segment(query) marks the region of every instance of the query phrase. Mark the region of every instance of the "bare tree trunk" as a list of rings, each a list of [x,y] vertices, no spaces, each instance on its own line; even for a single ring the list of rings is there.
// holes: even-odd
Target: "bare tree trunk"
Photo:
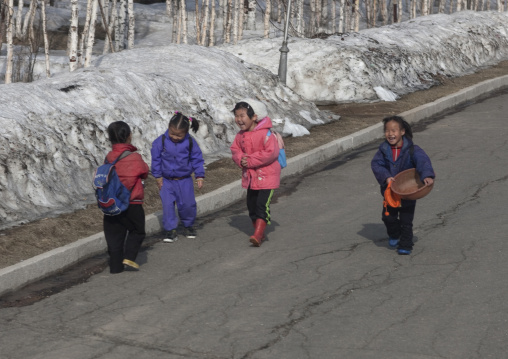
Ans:
[[[444,13],[445,1],[443,0],[439,0],[438,7],[438,13]]]
[[[133,0],[128,0],[128,33],[127,44],[128,49],[132,49],[134,48],[135,28],[135,18]]]
[[[402,0],[398,0],[398,4],[397,8],[398,14],[398,21],[399,23],[402,22],[403,9]]]
[[[321,14],[322,6],[321,8],[322,3],[321,0],[315,0],[315,12],[316,28],[316,32],[320,32],[320,28],[322,23]]]
[[[370,28],[372,19],[371,8],[372,7],[371,2],[375,0],[364,0],[366,13],[366,22],[367,28]]]
[[[497,0],[497,8],[498,12],[502,12],[503,7],[502,2],[501,0]]]
[[[6,65],[5,80],[5,84],[8,84],[12,82],[13,58],[13,8],[14,4],[13,0],[6,0],[7,6],[6,13],[7,11],[6,24],[6,29],[7,51]]]
[[[169,0],[174,2],[173,18],[172,23],[172,43],[179,43],[179,19],[181,18],[179,14],[179,1],[177,0]]]
[[[199,0],[195,0],[195,17],[196,37],[196,44],[200,44],[201,40],[201,31],[200,27],[201,27],[200,17],[199,4]]]
[[[245,23],[245,4],[244,0],[240,0],[239,11],[239,20],[238,37],[238,41],[240,41],[242,39],[243,35],[243,30]]]
[[[233,10],[233,19],[232,32],[233,44],[237,44],[238,40],[238,20],[239,4],[241,0],[234,0],[234,4],[232,8]]]
[[[304,0],[297,0],[297,8],[295,5],[296,18],[297,24],[297,28],[298,36],[300,37],[304,37],[305,28],[304,17]]]
[[[29,22],[30,22],[30,18],[32,18],[35,16],[35,12],[37,7],[37,0],[31,0],[28,11],[25,15],[23,23],[22,33],[21,34],[21,38],[25,39],[27,35],[27,31]]]
[[[84,56],[85,48],[85,41],[88,35],[92,8],[92,1],[94,0],[88,0],[87,3],[86,17],[83,31],[81,35],[80,43],[78,48],[79,48],[77,55],[78,56],[77,67],[81,67],[82,61]]]
[[[339,2],[339,12],[338,31],[339,33],[343,33],[347,31],[344,31],[344,15],[345,1],[347,0],[338,0]]]
[[[88,34],[87,45],[85,55],[84,67],[89,67],[91,62],[93,47],[95,40],[95,26],[97,18],[97,14],[98,0],[92,0],[93,2],[91,12],[90,22]]]
[[[271,0],[265,0],[266,8],[265,7],[264,24],[264,38],[269,38],[270,23],[271,7]]]
[[[331,7],[331,30],[332,34],[336,33],[336,0],[332,0]]]
[[[78,0],[71,0],[71,24],[69,30],[69,51],[68,49],[69,54],[69,58],[70,70],[71,72],[76,70],[78,65],[77,60],[78,36],[78,23],[79,19],[78,14]]]
[[[425,16],[428,15],[428,11],[427,0],[422,0],[421,3],[421,16]]]
[[[346,33],[350,31],[351,27],[351,11],[352,4],[349,2],[352,0],[343,0],[344,2],[344,33]]]
[[[228,11],[227,12],[226,25],[226,29],[224,37],[224,42],[226,43],[230,43],[231,39],[230,40],[232,21],[232,16],[233,4],[233,0],[228,0],[227,3],[227,7]]]
[[[117,0],[113,0],[111,7],[109,22],[108,27],[108,35],[105,40],[104,44],[103,53],[104,54],[108,53],[110,45],[111,47],[111,51],[114,52],[114,48],[112,36],[111,34],[113,34],[115,29],[115,25],[117,21],[117,15],[116,17],[117,9]]]
[[[256,30],[256,0],[248,0],[247,17],[247,29],[250,30]]]
[[[359,19],[360,13],[359,4],[359,0],[354,0],[354,31],[357,32],[359,31]]]
[[[16,34],[15,35],[17,39],[21,38],[22,31],[21,33],[22,25],[22,16],[24,1],[22,0],[18,0],[18,7],[16,15],[14,22],[16,30]]]
[[[46,18],[46,11],[45,0],[42,0],[41,3],[42,25],[43,36],[44,42],[45,56],[46,74],[47,78],[50,78],[50,68],[49,49],[49,45],[47,33]]]
[[[126,34],[125,28],[127,8],[126,4],[127,0],[120,0],[120,4],[118,18],[117,27],[115,30],[115,49],[117,52],[121,50],[126,48],[125,37],[125,32]]]
[[[182,17],[183,19],[182,13],[181,0],[177,0],[179,4],[178,16],[178,20],[177,27],[178,28],[177,33],[177,38],[176,43],[179,44],[181,43],[182,29]]]
[[[203,0],[203,4],[202,7],[204,10],[203,22],[202,29],[202,36],[201,45],[204,46],[206,45],[207,34],[209,18],[209,1],[207,0]]]
[[[209,33],[210,31],[210,38],[209,45],[210,47],[214,46],[215,36],[214,38],[215,23],[216,13],[215,4],[215,0],[210,0],[210,7],[211,15],[210,28]]]
[[[5,19],[5,7],[4,0],[0,0],[0,50],[1,50],[3,42],[4,33]]]
[[[181,0],[181,5],[182,25],[182,41],[185,45],[186,44],[188,43],[187,32],[188,34],[187,27],[187,19],[186,4],[185,0]],[[131,1],[133,0],[128,0]]]

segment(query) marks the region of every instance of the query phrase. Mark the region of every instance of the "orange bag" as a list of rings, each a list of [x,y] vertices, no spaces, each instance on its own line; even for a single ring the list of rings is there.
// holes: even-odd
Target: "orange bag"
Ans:
[[[391,183],[393,182],[390,182],[387,187],[384,194],[384,198],[383,205],[385,209],[385,215],[388,216],[389,214],[387,207],[388,206],[395,208],[400,207],[401,205],[401,201],[400,196],[395,193],[391,190]]]

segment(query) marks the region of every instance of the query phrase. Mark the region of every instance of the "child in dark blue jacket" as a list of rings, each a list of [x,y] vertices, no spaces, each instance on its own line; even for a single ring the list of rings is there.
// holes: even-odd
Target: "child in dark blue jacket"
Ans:
[[[425,184],[430,185],[433,183],[435,176],[430,159],[424,151],[419,147],[413,144],[412,139],[412,131],[410,126],[401,116],[392,116],[383,119],[385,138],[386,139],[380,146],[371,163],[371,167],[374,174],[381,187],[381,194],[383,195],[388,185],[398,173],[411,168],[415,168],[421,179]],[[407,255],[411,253],[413,246],[413,222],[416,200],[401,200],[401,206],[397,208],[387,206],[387,211],[383,210],[382,219],[387,229],[390,247],[397,247],[398,254]]]
[[[151,168],[152,174],[156,179],[159,190],[163,208],[163,226],[167,234],[163,241],[169,243],[177,241],[178,215],[184,228],[186,238],[196,238],[196,232],[194,227],[197,211],[192,174],[194,172],[198,188],[202,189],[205,175],[203,154],[199,146],[188,133],[190,128],[196,133],[200,125],[195,118],[187,117],[177,111],[169,123],[168,130],[152,143],[151,154]],[[175,204],[178,211],[177,217],[175,209]]]

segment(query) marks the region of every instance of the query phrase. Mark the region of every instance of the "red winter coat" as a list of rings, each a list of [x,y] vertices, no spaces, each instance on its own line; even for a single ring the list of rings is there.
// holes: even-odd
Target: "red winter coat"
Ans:
[[[280,181],[281,168],[278,160],[279,150],[278,141],[274,135],[266,137],[268,130],[272,128],[272,123],[269,117],[264,117],[252,131],[240,131],[236,136],[231,147],[233,161],[243,170],[242,179],[242,187],[256,190],[265,189],[274,189],[279,187]],[[248,162],[247,167],[241,167],[241,159],[247,154]]]
[[[120,180],[125,187],[130,190],[132,189],[130,199],[130,204],[142,204],[144,197],[144,188],[141,180],[147,178],[149,171],[149,166],[145,163],[140,154],[136,153],[132,153],[115,164],[115,168]],[[114,144],[111,151],[107,154],[106,158],[108,162],[112,162],[125,151],[129,151],[133,152],[138,151],[136,147],[130,144],[122,143],[124,144]]]

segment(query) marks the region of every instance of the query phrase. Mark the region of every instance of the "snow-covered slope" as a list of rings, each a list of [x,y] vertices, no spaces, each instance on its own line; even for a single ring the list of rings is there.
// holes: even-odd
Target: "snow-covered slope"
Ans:
[[[290,38],[289,43],[287,85],[308,100],[321,103],[360,102],[379,100],[374,88],[380,86],[399,95],[430,87],[436,84],[439,76],[460,76],[508,58],[508,13],[464,11],[448,15],[442,14],[416,18],[412,20],[384,27],[363,30],[358,33],[351,33],[340,36],[331,36],[327,39],[310,39]],[[279,63],[281,39],[249,40],[234,46],[222,44],[221,48],[234,54],[249,62],[262,66],[277,74]]]

